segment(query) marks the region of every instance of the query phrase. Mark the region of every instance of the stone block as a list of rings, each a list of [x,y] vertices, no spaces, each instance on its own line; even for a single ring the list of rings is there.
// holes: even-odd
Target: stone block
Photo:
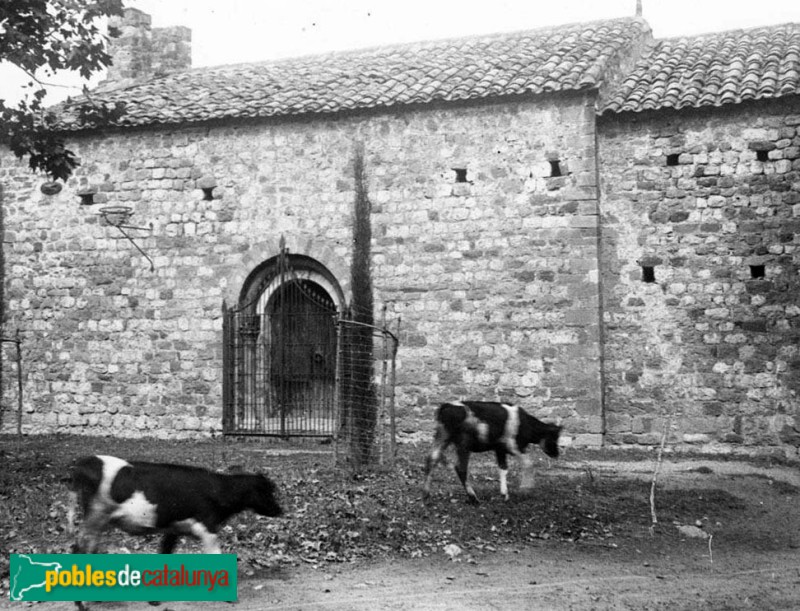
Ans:
[[[700,433],[684,433],[682,436],[682,440],[684,443],[696,445],[699,444],[705,444],[709,443],[714,440],[711,435]]]
[[[599,311],[595,309],[583,308],[578,308],[566,312],[564,316],[564,324],[570,326],[587,327],[597,325],[599,324]]]
[[[603,444],[603,435],[599,434],[585,433],[574,435],[571,445],[577,447],[601,447]]]

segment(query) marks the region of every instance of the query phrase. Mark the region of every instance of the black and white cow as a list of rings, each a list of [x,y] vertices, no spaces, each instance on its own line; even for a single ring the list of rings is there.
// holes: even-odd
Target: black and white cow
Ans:
[[[469,455],[473,452],[495,451],[499,470],[500,490],[503,497],[508,501],[507,474],[508,470],[507,455],[519,456],[523,464],[523,477],[527,476],[530,466],[530,458],[526,453],[527,445],[538,444],[548,456],[556,458],[559,453],[558,443],[561,426],[545,423],[530,415],[517,406],[496,402],[474,401],[442,403],[436,413],[436,427],[432,451],[427,458],[425,468],[424,498],[429,495],[433,468],[439,463],[448,464],[444,452],[451,444],[456,447],[457,463],[455,469],[471,502],[479,502],[468,478]]]
[[[71,486],[72,505],[68,518],[71,530],[74,524],[75,508],[81,507],[84,520],[74,549],[75,553],[96,553],[100,535],[108,526],[115,526],[131,534],[163,533],[159,551],[164,554],[171,553],[182,535],[188,535],[200,541],[205,553],[221,553],[217,533],[226,520],[235,514],[248,509],[265,516],[276,517],[283,513],[276,499],[276,486],[266,477],[259,474],[221,474],[197,467],[145,462],[130,462],[111,456],[96,455],[79,459],[73,469]]]

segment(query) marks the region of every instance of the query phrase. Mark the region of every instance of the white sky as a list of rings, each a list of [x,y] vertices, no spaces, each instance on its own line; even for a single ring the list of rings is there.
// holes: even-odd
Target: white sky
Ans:
[[[184,25],[191,28],[194,67],[255,61],[406,42],[529,29],[568,23],[629,16],[635,13],[636,0],[213,0],[128,0],[128,4],[152,14],[154,27]],[[642,0],[644,16],[658,38],[800,21],[800,0]],[[0,97],[10,102],[19,97],[20,88],[28,79],[10,67],[0,65]],[[56,82],[78,85],[71,89],[51,88],[46,101],[52,103],[79,92],[79,80],[61,77]]]

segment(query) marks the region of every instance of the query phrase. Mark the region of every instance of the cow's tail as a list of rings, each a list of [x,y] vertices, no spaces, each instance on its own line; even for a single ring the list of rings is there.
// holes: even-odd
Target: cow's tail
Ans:
[[[76,531],[76,518],[80,507],[82,511],[86,511],[88,499],[97,491],[102,477],[102,465],[98,470],[95,457],[79,460],[73,467],[67,479],[69,488],[69,496],[66,515],[66,532],[72,536]]]
[[[443,439],[444,439],[445,431],[443,424],[437,419],[435,425],[433,437],[433,441],[435,445],[440,445]]]
[[[76,532],[76,518],[78,507],[78,495],[76,491],[70,488],[69,494],[69,498],[67,506],[65,531],[69,536],[73,536]]]

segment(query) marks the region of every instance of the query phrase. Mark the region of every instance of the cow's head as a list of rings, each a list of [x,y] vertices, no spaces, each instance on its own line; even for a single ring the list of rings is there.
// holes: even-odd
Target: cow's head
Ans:
[[[540,441],[539,444],[545,454],[553,458],[557,458],[559,455],[559,438],[562,427],[560,426],[548,424]]]
[[[283,511],[276,498],[276,486],[270,479],[263,475],[259,474],[251,476],[251,485],[249,489],[248,500],[248,507],[253,511],[261,515],[269,517],[277,517],[282,515]]]

